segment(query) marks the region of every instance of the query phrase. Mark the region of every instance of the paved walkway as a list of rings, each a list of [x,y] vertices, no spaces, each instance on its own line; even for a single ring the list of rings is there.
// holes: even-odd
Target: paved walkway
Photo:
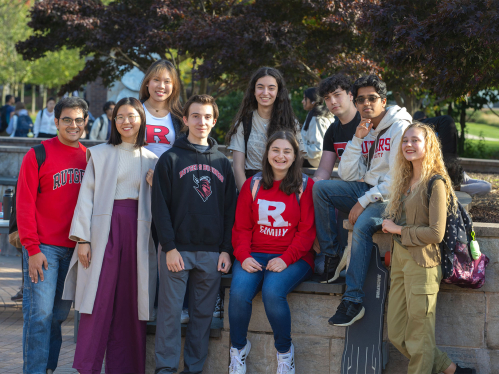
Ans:
[[[4,256],[0,256],[0,374],[12,373],[13,374],[21,374],[23,365],[22,354],[22,335],[23,327],[22,302],[13,302],[10,298],[17,293],[21,284],[22,275],[21,264],[21,257]],[[63,323],[62,330],[63,340],[60,355],[58,367],[54,374],[76,374],[77,372],[72,366],[75,348],[73,329],[74,325],[74,310],[71,310],[68,319]]]

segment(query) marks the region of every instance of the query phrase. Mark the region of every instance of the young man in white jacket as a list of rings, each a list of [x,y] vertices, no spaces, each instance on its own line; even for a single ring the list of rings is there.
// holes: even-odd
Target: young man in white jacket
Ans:
[[[382,223],[382,215],[386,206],[390,182],[390,169],[393,165],[403,132],[412,121],[410,114],[403,108],[395,106],[386,109],[386,84],[373,74],[358,79],[354,84],[352,90],[354,101],[362,118],[352,140],[348,142],[338,168],[338,174],[342,180],[326,181],[319,181],[313,186],[316,221],[329,223],[328,227],[317,227],[317,235],[334,244],[326,249],[326,270],[332,279],[337,277],[339,273],[346,265],[346,255],[340,256],[343,251],[337,240],[335,208],[349,214],[349,222],[354,225],[350,263],[346,276],[347,289],[335,315],[329,320],[330,324],[338,326],[348,326],[363,317],[365,311],[362,302],[364,295],[362,290],[370,260],[373,243],[372,238],[376,226]],[[370,144],[368,153],[363,152],[363,147]]]

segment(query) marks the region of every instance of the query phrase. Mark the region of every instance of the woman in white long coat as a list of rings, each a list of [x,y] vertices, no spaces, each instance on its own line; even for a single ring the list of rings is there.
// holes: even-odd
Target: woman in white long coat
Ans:
[[[116,106],[113,113],[111,135],[107,144],[98,145],[87,150],[88,161],[70,231],[70,239],[78,242],[77,249],[74,253],[66,280],[63,298],[75,300],[75,307],[81,314],[80,324],[73,367],[83,374],[100,373],[104,356],[106,353],[106,374],[145,373],[145,357],[146,323],[152,315],[156,281],[156,255],[151,235],[151,188],[148,183],[158,157],[144,148],[146,119],[142,104],[136,98],[123,98]]]

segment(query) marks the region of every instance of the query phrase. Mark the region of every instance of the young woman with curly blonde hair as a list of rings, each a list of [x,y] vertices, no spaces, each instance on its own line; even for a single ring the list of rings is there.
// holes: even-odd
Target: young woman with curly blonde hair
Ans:
[[[392,233],[394,241],[391,270],[391,285],[388,308],[388,336],[393,345],[409,359],[408,373],[475,373],[474,369],[462,368],[452,362],[447,355],[436,347],[435,336],[435,317],[437,297],[442,276],[439,245],[444,236],[448,208],[456,209],[456,199],[450,179],[445,168],[438,138],[430,126],[414,121],[404,132],[396,157],[392,179],[389,202],[385,212],[386,218],[383,222],[383,232]],[[431,196],[428,202],[427,191],[428,184],[433,175],[441,175],[445,180],[437,180],[433,183]]]

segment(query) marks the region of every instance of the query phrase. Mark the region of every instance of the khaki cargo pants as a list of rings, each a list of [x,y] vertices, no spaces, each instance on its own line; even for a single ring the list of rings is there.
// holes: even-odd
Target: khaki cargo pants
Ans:
[[[408,251],[394,240],[394,245],[391,268],[391,286],[389,294],[387,319],[388,329],[388,336],[393,345],[410,360],[408,368],[408,374],[426,374],[439,373],[448,368],[452,362],[447,355],[436,347],[435,336],[435,324],[437,296],[442,275],[440,265],[430,268],[425,268],[417,264]]]

